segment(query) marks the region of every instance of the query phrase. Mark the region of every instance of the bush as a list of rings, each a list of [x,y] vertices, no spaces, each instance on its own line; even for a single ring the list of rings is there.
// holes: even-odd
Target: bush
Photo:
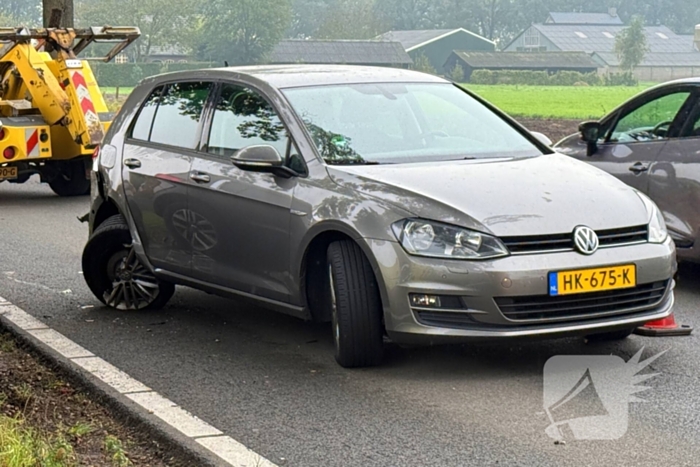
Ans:
[[[562,71],[552,74],[550,74],[545,71],[523,70],[477,70],[472,73],[470,82],[474,84],[511,84],[515,85],[550,86],[556,85],[561,86],[572,86],[583,83],[590,86],[595,86],[603,84],[603,80],[595,72],[589,73],[582,73],[570,71]]]
[[[634,86],[638,85],[638,80],[636,79],[631,71],[626,72],[618,73],[608,73],[603,76],[603,82],[605,86]]]
[[[140,80],[151,76],[172,71],[181,71],[208,68],[212,66],[210,63],[177,63],[173,64],[151,63],[130,63],[120,64],[112,63],[92,62],[91,67],[98,83],[102,87],[132,87],[138,84]]]
[[[437,73],[436,69],[432,65],[430,61],[426,55],[422,51],[413,59],[414,63],[413,68],[417,71],[428,73],[436,75]]]

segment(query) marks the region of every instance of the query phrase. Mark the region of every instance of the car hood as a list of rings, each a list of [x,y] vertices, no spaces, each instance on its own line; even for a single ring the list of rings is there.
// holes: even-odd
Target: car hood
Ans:
[[[509,159],[491,159],[429,163],[352,166],[328,166],[329,173],[335,182],[363,194],[389,202],[421,218],[437,220],[504,236],[540,235],[571,232],[577,225],[585,225],[598,230],[644,225],[650,220],[645,205],[636,191],[606,173],[587,164],[559,154],[551,154],[531,158]]]

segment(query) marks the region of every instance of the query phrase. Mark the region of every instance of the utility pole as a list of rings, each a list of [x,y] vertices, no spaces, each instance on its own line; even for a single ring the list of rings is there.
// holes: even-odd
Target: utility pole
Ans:
[[[57,27],[70,28],[74,27],[74,0],[42,0],[43,6],[43,27]]]

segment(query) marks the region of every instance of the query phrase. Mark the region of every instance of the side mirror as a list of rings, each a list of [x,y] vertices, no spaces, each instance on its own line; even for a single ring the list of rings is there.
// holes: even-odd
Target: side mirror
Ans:
[[[581,135],[581,140],[587,143],[587,155],[591,156],[597,152],[597,143],[600,137],[601,127],[599,121],[587,121],[589,122],[584,122],[579,125],[579,131]]]
[[[284,165],[284,160],[276,148],[270,145],[251,145],[243,148],[235,152],[231,158],[232,164],[242,170],[256,172],[271,173],[285,178],[289,178],[297,174],[295,172]]]
[[[551,139],[546,136],[545,134],[538,132],[536,132],[532,131],[531,134],[539,141],[543,144],[549,147],[551,147],[553,143]]]

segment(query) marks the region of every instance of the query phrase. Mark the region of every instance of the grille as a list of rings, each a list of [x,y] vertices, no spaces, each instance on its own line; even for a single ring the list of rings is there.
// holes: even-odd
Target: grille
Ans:
[[[572,232],[563,234],[558,234],[539,236],[531,236],[505,237],[501,239],[512,254],[540,253],[554,251],[568,251],[574,249],[573,236]],[[600,248],[610,247],[619,245],[646,242],[648,237],[648,227],[645,225],[626,228],[596,231],[599,241]]]
[[[549,296],[545,295],[517,297],[499,297],[495,299],[496,303],[505,317],[514,321],[541,321],[560,320],[578,318],[594,318],[599,316],[632,313],[649,309],[660,303],[664,297],[670,281],[661,281],[642,285],[632,288],[601,292],[560,296]]]

